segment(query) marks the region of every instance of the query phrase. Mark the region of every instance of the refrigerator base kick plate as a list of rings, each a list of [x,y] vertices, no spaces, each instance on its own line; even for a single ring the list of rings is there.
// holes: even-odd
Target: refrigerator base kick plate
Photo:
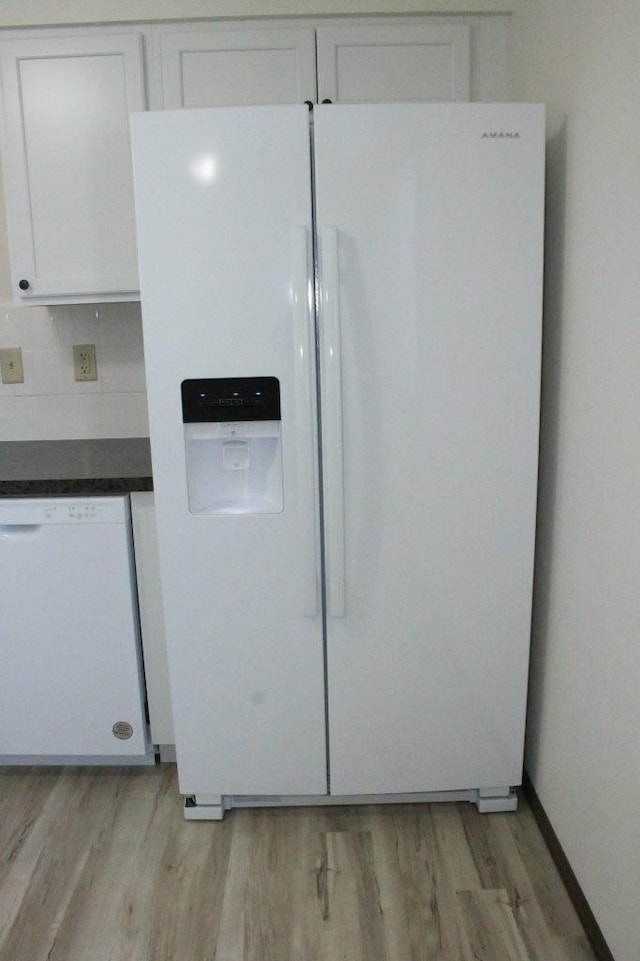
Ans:
[[[356,795],[346,796],[322,795],[248,796],[196,794],[185,798],[184,813],[185,820],[223,820],[225,811],[235,808],[302,806],[314,806],[450,802],[467,801],[475,803],[480,813],[504,812],[517,810],[518,798],[516,789],[509,787],[497,787],[452,791],[373,795]]]

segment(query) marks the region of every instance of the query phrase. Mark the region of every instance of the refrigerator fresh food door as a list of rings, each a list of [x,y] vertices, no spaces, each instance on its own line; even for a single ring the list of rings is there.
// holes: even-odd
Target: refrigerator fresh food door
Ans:
[[[161,112],[135,116],[132,124],[145,354],[157,520],[180,784],[183,794],[234,795],[322,794],[326,792],[324,677],[320,588],[311,225],[310,156],[307,107],[287,106]],[[278,418],[252,426],[242,405],[257,403],[264,377],[279,395]],[[202,381],[202,392],[194,397],[196,413],[183,413],[181,384]],[[219,412],[224,405],[241,408],[237,423]],[[192,507],[190,511],[187,459],[191,470]]]
[[[537,462],[543,188],[543,111],[537,106],[452,105],[330,106],[315,110],[315,156],[321,299],[320,330],[326,562],[328,599],[328,690],[331,793],[336,795],[461,789],[519,784],[521,776],[531,604]]]

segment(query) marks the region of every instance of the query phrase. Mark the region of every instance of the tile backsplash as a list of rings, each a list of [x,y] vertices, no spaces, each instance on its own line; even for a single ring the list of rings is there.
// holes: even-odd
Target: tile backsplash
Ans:
[[[148,428],[140,306],[136,303],[31,307],[0,306],[0,347],[21,347],[25,382],[14,385],[0,384],[0,440],[41,440],[148,436]],[[72,350],[73,344],[96,344],[98,378],[95,382],[76,382],[74,378]]]

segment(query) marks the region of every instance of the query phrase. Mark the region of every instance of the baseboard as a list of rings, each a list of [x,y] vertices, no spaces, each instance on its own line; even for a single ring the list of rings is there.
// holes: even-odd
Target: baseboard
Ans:
[[[525,770],[523,781],[523,789],[547,846],[560,875],[598,961],[615,961],[593,913],[538,796],[531,780]]]

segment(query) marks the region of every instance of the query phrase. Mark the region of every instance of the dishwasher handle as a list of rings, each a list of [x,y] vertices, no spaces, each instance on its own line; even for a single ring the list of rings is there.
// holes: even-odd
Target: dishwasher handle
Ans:
[[[36,524],[4,524],[0,523],[0,537],[23,537],[32,536],[40,530],[42,525]]]

